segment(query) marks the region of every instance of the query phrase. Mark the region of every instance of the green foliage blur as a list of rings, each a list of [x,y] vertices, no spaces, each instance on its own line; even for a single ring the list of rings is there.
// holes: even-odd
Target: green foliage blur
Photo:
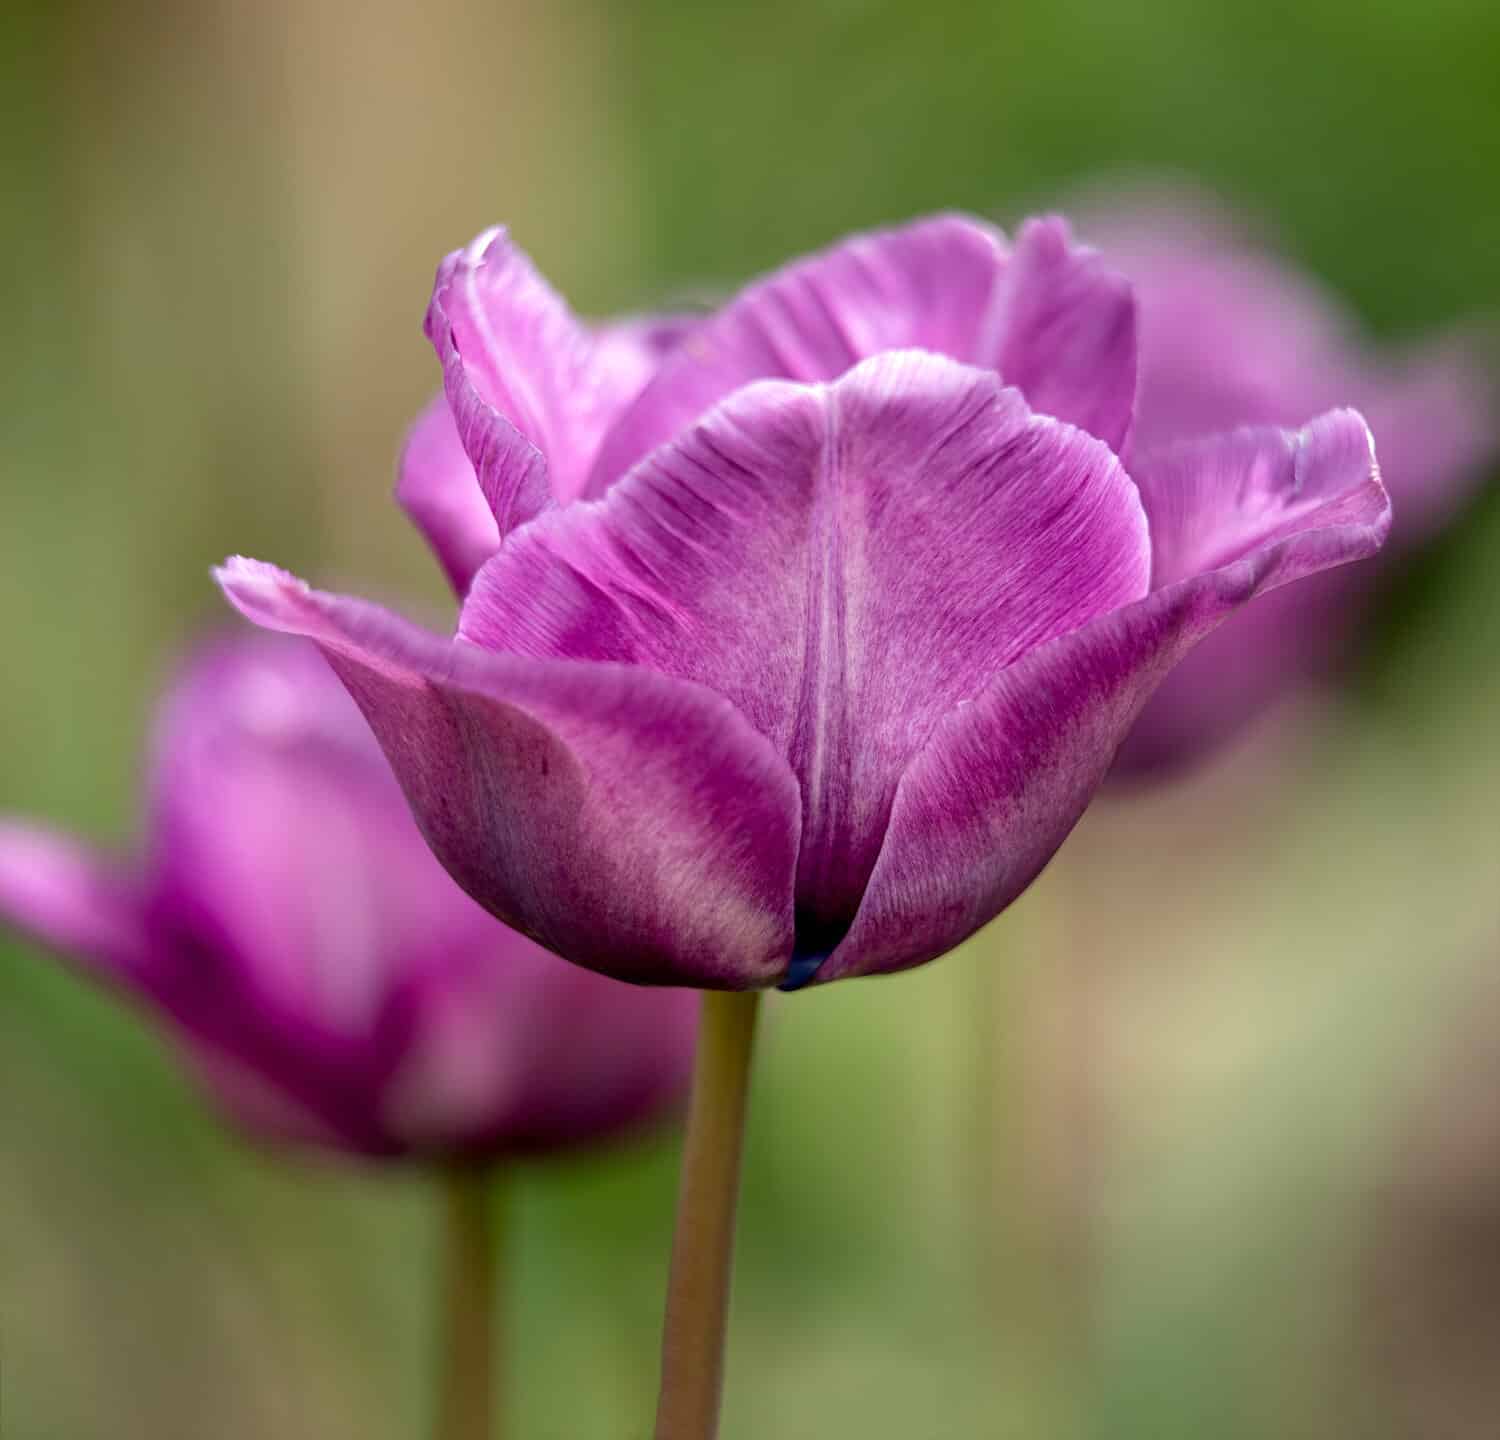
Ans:
[[[1275,225],[1291,255],[1349,300],[1378,335],[1415,336],[1500,301],[1500,9],[1484,0],[977,3],[763,0],[757,5],[285,1],[118,6],[17,1],[0,16],[4,260],[0,273],[0,612],[7,616],[0,805],[128,845],[149,699],[177,647],[206,625],[230,623],[207,568],[234,550],[442,611],[442,583],[387,498],[402,427],[437,382],[419,325],[437,258],[501,219],[585,312],[630,310],[714,290],[852,228],[948,206],[1013,218],[1099,176],[1170,171],[1208,183]],[[756,1082],[724,1438],[1251,1440],[1493,1436],[1500,1410],[1500,1124],[1486,1118],[1500,1077],[1499,898],[1500,500],[1491,492],[1393,590],[1351,687],[1169,792],[1098,806],[1030,897],[959,954],[914,975],[774,1000]],[[0,939],[0,1432],[9,1440],[397,1440],[427,1423],[435,1212],[429,1177],[253,1153],[216,1127],[154,1027],[29,945]],[[579,1440],[647,1435],[675,1174],[673,1138],[512,1176],[508,1336],[512,1435]]]

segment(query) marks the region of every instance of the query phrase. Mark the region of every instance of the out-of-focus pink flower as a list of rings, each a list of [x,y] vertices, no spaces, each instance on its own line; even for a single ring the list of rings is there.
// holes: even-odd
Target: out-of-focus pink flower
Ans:
[[[649,1120],[679,1098],[690,1070],[696,997],[689,992],[645,992],[569,966],[488,916],[453,884],[426,848],[369,728],[313,648],[257,635],[216,644],[194,658],[166,699],[155,736],[146,851],[136,864],[112,863],[79,842],[28,824],[0,821],[0,916],[145,1004],[166,1021],[202,1080],[235,1120],[261,1138],[299,1141],[368,1154],[480,1159],[561,1148],[604,1138]]]
[[[943,954],[999,912],[1028,885],[1080,817],[1144,701],[1189,648],[1256,594],[1379,549],[1390,517],[1365,422],[1335,410],[1296,432],[1256,427],[1155,453],[1124,470],[1136,383],[1135,306],[1129,286],[1055,219],[1028,222],[1012,244],[991,227],[958,215],[856,237],[755,283],[652,358],[644,383],[583,328],[503,235],[492,233],[443,262],[428,317],[456,435],[490,513],[483,525],[469,494],[471,556],[500,544],[467,583],[455,637],[441,637],[358,600],[319,593],[271,566],[236,558],[219,573],[229,599],[257,624],[314,638],[366,712],[438,857],[486,907],[577,963],[634,981],[730,988],[804,984],[907,968]]]
[[[1095,194],[1078,214],[1078,224],[1133,283],[1139,305],[1140,357],[1135,423],[1125,463],[1132,470],[1164,447],[1242,425],[1299,425],[1332,405],[1357,405],[1378,440],[1382,478],[1392,499],[1393,527],[1384,566],[1433,536],[1471,491],[1497,447],[1495,397],[1477,332],[1461,330],[1393,352],[1377,348],[1335,298],[1252,237],[1244,223],[1202,193],[1185,186],[1158,184]],[[1175,768],[1230,737],[1285,692],[1335,668],[1383,566],[1365,565],[1331,573],[1283,594],[1262,598],[1206,642],[1163,682],[1123,745],[1114,773],[1127,778]]]

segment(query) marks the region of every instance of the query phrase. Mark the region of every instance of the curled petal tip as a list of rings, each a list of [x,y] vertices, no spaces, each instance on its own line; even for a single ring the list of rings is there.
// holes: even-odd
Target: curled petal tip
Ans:
[[[308,597],[311,593],[306,583],[276,566],[235,554],[213,570],[214,578],[227,598],[241,614],[256,624],[283,630],[293,628],[287,612],[288,604]]]
[[[473,264],[485,263],[489,260],[491,252],[494,248],[507,242],[508,238],[508,228],[498,224],[491,226],[480,232],[462,253],[465,260]]]

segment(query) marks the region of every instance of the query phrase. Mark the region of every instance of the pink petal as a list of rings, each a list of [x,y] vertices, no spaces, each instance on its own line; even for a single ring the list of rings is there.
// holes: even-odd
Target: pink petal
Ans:
[[[565,504],[580,492],[603,433],[648,379],[661,355],[672,349],[687,321],[629,322],[594,334],[582,325],[501,228],[483,233],[466,249],[449,255],[439,268],[425,326],[443,367],[445,390],[458,435],[502,535],[555,503]]]
[[[699,683],[724,696],[784,755],[800,782],[803,820],[798,878],[799,944],[847,927],[874,863],[899,776],[944,715],[981,692],[995,672],[1041,644],[1145,593],[1150,557],[1137,490],[1105,447],[1081,432],[1033,414],[995,375],[923,352],[883,353],[825,388],[764,381],[739,392],[680,439],[658,450],[597,504],[559,512],[520,533],[477,577],[461,617],[461,636],[490,650],[631,664]]]
[[[1004,670],[975,702],[951,713],[901,779],[885,841],[853,929],[815,975],[816,982],[906,968],[946,952],[996,915],[1031,882],[1076,823],[1143,704],[1161,680],[1198,640],[1259,593],[1377,551],[1389,529],[1390,511],[1366,428],[1358,416],[1345,412],[1324,417],[1304,432],[1246,431],[1202,446],[1197,468],[1178,463],[1152,480],[1169,545],[1163,587],[1035,650]],[[1168,499],[1168,480],[1182,492]]]
[[[424,535],[458,595],[464,594],[475,572],[500,545],[500,530],[481,490],[475,470],[464,449],[445,395],[440,392],[425,408],[409,432],[400,461],[396,498],[411,520]]]
[[[754,283],[706,321],[671,355],[603,442],[584,494],[595,497],[651,450],[670,439],[736,389],[758,378],[832,381],[859,362],[885,350],[917,347],[969,360],[980,346],[986,314],[1006,260],[1003,237],[990,227],[961,216],[940,216],[895,229],[855,236]]]
[[[446,641],[369,604],[319,593],[271,566],[236,558],[218,573],[230,601],[257,624],[315,638],[360,705],[397,773],[429,844],[460,884],[502,919],[577,963],[630,980],[730,988],[764,985],[779,976],[790,948],[798,805],[795,783],[787,767],[726,701],[696,686],[639,670],[493,655],[467,643]]]
[[[975,363],[996,367],[1005,383],[1019,387],[1033,410],[1074,424],[1103,440],[1116,454],[1123,452],[1132,421],[1136,382],[1136,317],[1134,296],[1127,281],[1107,267],[1097,252],[1075,246],[1066,223],[1056,217],[1024,223],[1000,286]]]

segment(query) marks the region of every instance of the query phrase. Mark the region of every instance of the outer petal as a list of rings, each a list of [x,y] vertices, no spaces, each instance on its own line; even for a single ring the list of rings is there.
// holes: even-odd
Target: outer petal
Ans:
[[[1130,284],[1107,267],[1096,252],[1074,246],[1067,223],[1054,217],[1023,224],[974,362],[996,368],[1006,383],[1020,388],[1034,410],[1074,424],[1103,440],[1114,452],[1122,454],[1131,425],[1136,387],[1136,308]]]
[[[687,321],[631,322],[593,334],[581,324],[501,228],[482,233],[467,249],[449,255],[439,268],[425,326],[443,367],[444,387],[459,436],[502,535],[554,503],[566,503],[579,493],[603,432],[647,380],[660,356],[673,346]]]
[[[453,420],[446,396],[440,392],[425,408],[409,432],[400,460],[396,498],[410,519],[424,535],[455,590],[461,597],[477,569],[499,547],[500,533]]]
[[[1203,468],[1218,470],[1218,484],[1194,483],[1193,491],[1219,514],[1219,540],[1210,542],[1199,515],[1177,517],[1178,554],[1221,554],[1228,563],[1170,581],[1151,595],[1035,650],[1002,672],[977,702],[952,712],[901,779],[883,849],[852,931],[814,977],[817,982],[908,968],[951,949],[1016,898],[1061,844],[1101,782],[1124,735],[1153,688],[1198,639],[1257,593],[1376,551],[1387,533],[1390,514],[1366,428],[1356,415],[1327,416],[1299,435],[1262,431],[1258,458],[1239,435],[1199,451]],[[1277,477],[1285,498],[1283,521],[1270,514],[1268,476]]]
[[[901,228],[858,235],[754,283],[694,332],[690,341],[672,355],[603,442],[584,494],[595,498],[645,454],[671,438],[736,389],[759,378],[831,382],[860,361],[885,350],[919,347],[966,360],[974,359],[1005,259],[1004,237],[988,225],[957,215],[931,218]]]
[[[790,951],[798,808],[795,780],[774,751],[725,701],[696,686],[628,668],[527,660],[441,639],[373,606],[316,592],[271,566],[235,558],[218,575],[229,599],[258,624],[315,638],[361,706],[398,775],[430,845],[460,884],[502,919],[574,962],[627,980],[732,989],[764,985],[779,977]]]
[[[1288,687],[1341,661],[1370,576],[1361,569],[1317,576],[1293,590],[1265,597],[1224,629],[1212,635],[1174,670],[1147,704],[1119,752],[1114,773],[1121,780],[1155,775],[1191,762],[1212,745],[1225,742],[1260,715]],[[1214,552],[1227,543],[1243,547],[1253,537],[1247,533],[1226,537],[1200,518],[1207,514],[1205,486],[1228,484],[1238,492],[1240,517],[1246,532],[1285,524],[1328,499],[1317,487],[1340,475],[1350,481],[1365,465],[1364,429],[1347,411],[1308,426],[1300,447],[1290,456],[1265,446],[1266,431],[1244,430],[1221,440],[1175,446],[1137,462],[1136,469],[1157,543],[1155,585],[1165,584],[1214,561]],[[1229,471],[1199,466],[1206,444],[1217,450]],[[1297,499],[1283,504],[1283,493],[1295,493]]]
[[[113,980],[131,984],[152,958],[153,947],[147,922],[145,900],[138,883],[127,876],[123,868],[76,840],[24,822],[0,820],[0,920],[20,929],[63,956]]]
[[[1241,735],[1296,684],[1338,673],[1354,638],[1352,624],[1369,583],[1368,565],[1325,572],[1261,597],[1208,636],[1176,665],[1148,700],[1117,753],[1110,777],[1111,784],[1158,781],[1173,775]]]
[[[1137,462],[1134,473],[1152,530],[1152,590],[1228,565],[1250,551],[1307,529],[1309,517],[1316,515],[1320,529],[1341,522],[1344,506],[1362,524],[1367,522],[1373,495],[1379,495],[1382,516],[1389,511],[1375,461],[1372,436],[1362,417],[1349,409],[1327,413],[1298,432],[1258,426],[1169,448]]]
[[[596,505],[571,507],[526,529],[477,576],[461,619],[461,635],[486,649],[629,663],[701,683],[729,699],[788,760],[801,785],[803,821],[798,879],[799,945],[824,946],[850,923],[874,861],[898,777],[943,714],[979,693],[995,672],[1032,648],[1146,592],[1150,553],[1136,489],[1104,446],[1077,430],[1034,415],[992,374],[921,351],[883,353],[826,388],[766,381],[738,392],[681,439],[658,450]]]

